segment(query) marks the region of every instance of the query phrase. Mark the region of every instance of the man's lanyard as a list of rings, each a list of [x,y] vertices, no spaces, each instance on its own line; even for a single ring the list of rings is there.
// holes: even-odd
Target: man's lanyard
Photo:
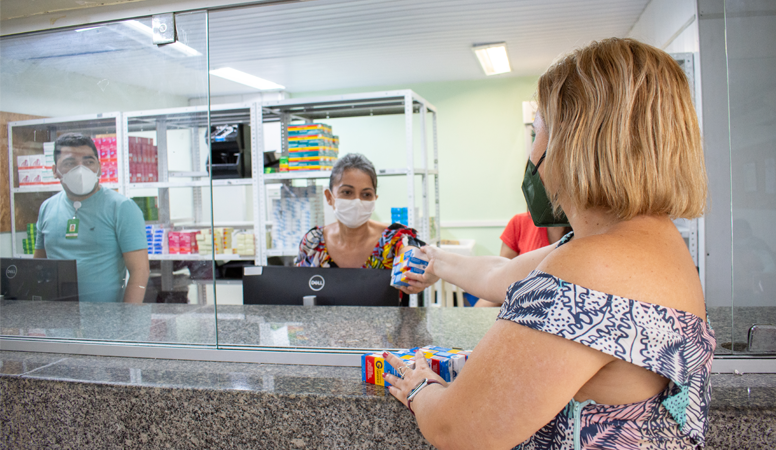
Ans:
[[[73,203],[74,211],[75,209],[73,218],[68,220],[67,223],[66,233],[65,235],[66,239],[77,239],[78,235],[79,225],[79,220],[77,217],[77,213],[81,206],[81,202],[75,201]]]

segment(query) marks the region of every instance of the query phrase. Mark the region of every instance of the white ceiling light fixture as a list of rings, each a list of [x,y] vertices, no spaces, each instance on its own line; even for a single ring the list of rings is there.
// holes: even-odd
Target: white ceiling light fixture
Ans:
[[[210,74],[260,90],[284,90],[285,87],[276,83],[260,78],[238,70],[228,67],[212,70],[211,69]]]
[[[153,39],[153,32],[152,28],[147,26],[136,20],[123,21],[122,24],[146,36],[150,39]],[[201,56],[202,54],[197,50],[179,42],[168,44],[166,44],[162,47],[173,49],[186,56]]]
[[[487,76],[511,72],[511,68],[507,54],[505,42],[486,44],[474,45],[473,49],[484,71]]]

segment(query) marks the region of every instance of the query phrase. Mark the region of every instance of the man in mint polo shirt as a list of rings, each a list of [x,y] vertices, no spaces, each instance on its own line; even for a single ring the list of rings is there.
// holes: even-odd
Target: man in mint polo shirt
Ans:
[[[55,143],[53,173],[60,180],[64,190],[47,200],[41,205],[37,225],[37,235],[34,258],[67,259],[77,261],[79,301],[98,302],[117,302],[142,303],[149,274],[149,268],[144,218],[138,206],[131,200],[99,184],[101,169],[98,152],[91,138],[80,134],[70,133],[59,137]]]

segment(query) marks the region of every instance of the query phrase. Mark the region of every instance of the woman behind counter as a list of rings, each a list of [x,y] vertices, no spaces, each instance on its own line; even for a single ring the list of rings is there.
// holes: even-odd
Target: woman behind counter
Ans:
[[[326,202],[334,208],[334,214],[337,221],[323,227],[316,227],[307,232],[300,243],[298,256],[294,259],[294,265],[300,267],[325,267],[380,269],[392,269],[394,257],[413,247],[419,247],[426,245],[417,238],[417,231],[398,223],[388,225],[370,220],[377,198],[377,176],[373,165],[364,155],[351,153],[344,156],[335,163],[330,178],[329,189],[325,190]],[[421,292],[425,286],[399,288],[405,293],[412,294]]]
[[[706,321],[704,298],[699,277],[687,247],[670,218],[696,218],[704,213],[707,185],[699,128],[687,79],[678,64],[663,51],[630,39],[608,39],[579,49],[553,65],[538,81],[536,136],[522,186],[531,215],[539,227],[568,222],[574,230],[556,244],[508,260],[500,257],[465,257],[424,246],[430,262],[425,275],[417,277],[427,283],[439,276],[483,299],[504,302],[496,322],[473,351],[458,378],[448,385],[429,369],[420,352],[415,357],[417,370],[403,367],[404,360],[386,355],[403,377],[386,376],[392,394],[415,412],[422,434],[439,449],[573,449],[696,449],[703,446],[708,424],[710,393],[709,375],[715,346],[714,335]]]

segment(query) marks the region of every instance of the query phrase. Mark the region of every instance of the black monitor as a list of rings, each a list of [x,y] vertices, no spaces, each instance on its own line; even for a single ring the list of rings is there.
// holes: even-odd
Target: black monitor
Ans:
[[[323,306],[406,306],[408,302],[407,296],[400,302],[399,290],[390,285],[392,271],[375,269],[323,268],[265,266],[249,266],[244,268],[243,281],[243,304],[279,305],[303,305],[305,296],[316,296],[316,305]]]
[[[0,292],[6,300],[36,300],[59,301],[78,301],[77,265],[75,260],[38,259],[26,258],[0,258]]]

